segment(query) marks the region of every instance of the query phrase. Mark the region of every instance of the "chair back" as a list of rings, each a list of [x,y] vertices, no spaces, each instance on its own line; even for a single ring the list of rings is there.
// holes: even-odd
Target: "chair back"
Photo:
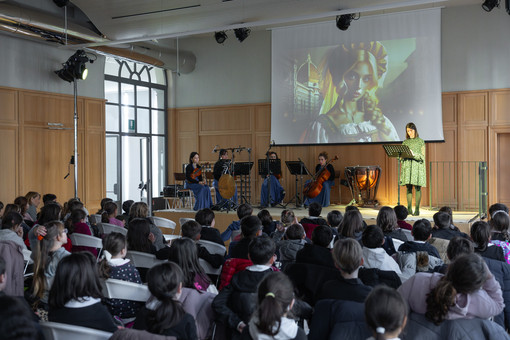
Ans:
[[[101,251],[102,247],[103,249],[102,239],[97,237],[92,236],[78,233],[75,233],[68,235],[71,240],[73,246],[80,246],[96,248],[99,250],[98,253],[98,258]]]
[[[120,233],[126,236],[128,231],[127,228],[121,227],[113,224],[107,223],[102,223],[102,222],[97,224],[99,229],[99,232],[103,235],[105,235],[114,232]]]
[[[89,216],[89,220],[92,224],[96,224],[101,223],[101,221],[102,219],[100,214],[93,214]]]
[[[395,250],[398,251],[399,247],[404,243],[403,241],[395,238],[392,238],[392,239],[394,246]]]
[[[414,241],[414,237],[412,235],[411,231],[406,229],[401,228],[400,230],[406,235],[408,241]]]
[[[134,266],[138,268],[151,268],[156,265],[162,263],[167,261],[165,260],[158,260],[155,255],[143,252],[135,251],[127,251],[126,258],[130,259]]]
[[[171,229],[172,231],[171,233],[173,234],[175,232],[176,224],[174,221],[164,218],[155,216],[151,216],[150,219],[154,225],[155,225],[160,228]]]
[[[109,339],[112,335],[112,333],[107,332],[90,328],[54,322],[41,322],[40,325],[43,333],[46,340],[66,340],[70,339],[77,340],[88,340],[92,339],[97,340],[105,340]]]
[[[108,279],[106,280],[102,280],[103,291],[103,295],[108,298],[114,299],[118,299],[143,302],[146,302],[150,296],[150,293],[146,285],[126,281],[115,279]]]
[[[221,273],[222,267],[220,266],[219,268],[215,268],[212,266],[205,260],[201,258],[199,258],[199,263],[202,268],[206,274],[210,275],[214,275],[219,276]]]
[[[186,180],[186,176],[185,173],[182,173],[174,172],[174,177],[175,181],[179,181],[184,182]]]
[[[207,249],[209,253],[214,254],[219,254],[223,256],[225,255],[226,251],[226,247],[214,242],[209,241],[205,240],[198,240],[197,243],[201,245]]]
[[[234,240],[237,236],[241,234],[241,230],[239,229],[237,230],[233,230],[231,234],[231,242],[234,241]]]
[[[27,273],[27,269],[30,264],[33,264],[33,261],[31,257],[32,252],[30,250],[26,249],[22,249],[23,256],[24,260],[24,277],[26,278],[34,275],[32,266],[32,272]]]
[[[183,224],[187,222],[187,221],[194,220],[194,218],[179,218],[179,222],[181,230],[182,230],[182,228]]]

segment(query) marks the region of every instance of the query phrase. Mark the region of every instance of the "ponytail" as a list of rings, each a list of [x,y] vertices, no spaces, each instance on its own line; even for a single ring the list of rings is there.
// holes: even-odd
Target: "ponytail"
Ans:
[[[164,330],[172,327],[180,322],[185,312],[180,302],[176,300],[177,295],[179,290],[182,285],[183,277],[182,271],[178,265],[172,262],[165,262],[150,269],[147,274],[148,287],[153,297],[159,302],[155,309],[148,312],[147,317],[147,330],[152,333],[158,334],[162,334]]]
[[[109,223],[109,217],[115,215],[115,213],[118,209],[117,205],[115,202],[111,201],[106,203],[105,204],[101,214],[101,218],[103,223]]]
[[[367,324],[373,332],[375,338],[383,340],[386,333],[394,333],[405,326],[405,323],[408,312],[408,304],[397,290],[383,285],[375,287],[367,297],[365,301],[365,319]]]
[[[281,324],[281,319],[288,310],[289,312],[294,297],[293,293],[294,289],[292,284],[288,277],[282,272],[274,272],[267,275],[261,282],[258,289],[258,307],[256,313],[258,320],[256,326],[261,333],[272,336],[276,335],[279,332]]]
[[[425,314],[426,318],[433,322],[436,325],[438,325],[445,320],[446,317],[450,308],[455,305],[456,298],[457,292],[452,283],[444,276],[439,281],[437,284],[427,296],[426,302],[427,304],[427,309]]]
[[[116,256],[121,253],[122,250],[126,248],[127,243],[126,238],[122,233],[112,232],[104,237],[102,241],[103,245],[103,255],[101,260],[99,263],[99,275],[101,278],[108,279],[110,276],[111,267],[109,262],[113,256]]]
[[[37,244],[34,265],[33,292],[35,297],[42,298],[45,290],[50,287],[46,287],[46,280],[45,273],[46,267],[50,261],[52,255],[50,252],[54,246],[58,235],[63,231],[64,227],[63,223],[59,221],[53,221],[46,224],[46,234]]]

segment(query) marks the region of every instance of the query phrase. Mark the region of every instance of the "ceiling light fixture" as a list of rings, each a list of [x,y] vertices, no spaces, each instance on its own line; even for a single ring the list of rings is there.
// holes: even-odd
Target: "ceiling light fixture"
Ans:
[[[493,10],[495,6],[496,7],[499,7],[499,0],[485,0],[482,5],[482,7],[485,11],[489,12]]]
[[[220,32],[215,32],[214,36],[217,43],[219,44],[223,44],[228,37],[225,31],[218,31]]]
[[[79,50],[69,58],[63,65],[62,69],[54,72],[61,78],[66,81],[71,82],[76,79],[80,79],[85,80],[88,74],[88,71],[86,67],[86,63],[90,61],[92,64],[94,60],[90,60],[84,51],[85,50]]]
[[[240,28],[234,29],[234,31],[236,38],[240,41],[238,42],[242,42],[250,35],[251,31],[249,28],[248,28],[242,27],[244,28]]]

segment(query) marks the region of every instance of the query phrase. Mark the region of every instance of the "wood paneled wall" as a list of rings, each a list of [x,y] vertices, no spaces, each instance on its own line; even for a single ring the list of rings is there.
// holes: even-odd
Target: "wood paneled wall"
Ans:
[[[510,205],[510,191],[504,189],[510,186],[510,157],[503,157],[510,153],[510,89],[491,90],[444,93],[442,102],[444,143],[427,143],[427,170],[429,161],[487,161],[489,169],[489,204],[500,202]],[[252,148],[252,159],[255,163],[252,179],[252,204],[258,204],[260,197],[260,181],[256,161],[263,157],[269,145],[271,132],[270,104],[243,105],[174,109],[169,111],[169,129],[171,138],[169,140],[169,179],[173,184],[173,172],[182,172],[182,163],[187,163],[190,151],[199,151],[202,162],[216,162],[217,154],[210,153],[216,144],[222,147],[233,147],[242,146]],[[283,161],[302,159],[310,169],[314,169],[319,151],[326,151],[331,156],[338,155],[340,159],[333,164],[336,170],[340,170],[343,179],[345,166],[368,165],[380,165],[382,172],[377,198],[382,205],[396,205],[398,190],[400,190],[400,201],[405,203],[405,187],[397,188],[397,164],[395,159],[389,159],[380,145],[290,146],[274,148]],[[441,202],[433,202],[434,206],[449,205],[454,206],[455,201],[461,202],[467,208],[476,210],[478,208],[472,193],[467,193],[460,191],[443,195]],[[352,199],[347,187],[339,187],[338,180],[332,192],[332,202],[346,204]],[[295,195],[295,178],[284,168],[282,184],[287,192],[286,201]],[[428,189],[424,189],[422,205],[428,206]],[[247,152],[242,152],[236,160],[248,161]],[[433,180],[445,183],[454,179],[440,177]],[[473,179],[468,176],[458,183],[465,184]]]
[[[74,166],[69,167],[70,175],[65,179],[70,159],[74,152],[74,100],[72,96],[9,88],[0,87],[0,136],[4,146],[0,150],[0,159],[2,159],[2,168],[0,200],[11,204],[16,196],[24,195],[29,191],[36,191],[42,194],[55,193],[61,203],[74,196]],[[105,195],[105,147],[104,100],[79,97],[77,101],[78,120],[78,141],[79,145],[78,164],[78,194],[89,210],[94,212],[100,205],[100,201]]]

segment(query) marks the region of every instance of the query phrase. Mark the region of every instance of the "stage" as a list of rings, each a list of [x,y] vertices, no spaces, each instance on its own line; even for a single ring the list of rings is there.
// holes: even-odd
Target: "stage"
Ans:
[[[179,234],[180,232],[179,218],[194,218],[196,212],[190,209],[168,209],[155,211],[154,215],[172,220],[178,224],[174,233]],[[478,212],[468,211],[453,211],[453,223],[462,231],[469,234],[470,225],[479,219],[476,216]],[[215,227],[223,232],[232,221],[239,220],[235,211],[226,212],[224,211],[215,211]],[[368,225],[372,225],[376,224],[376,219],[380,206],[375,208],[358,207],[365,221]],[[410,216],[405,220],[412,225],[416,220],[424,218],[429,220],[433,225],[433,216],[437,211],[437,209],[429,209],[426,207],[420,207],[420,216]],[[308,210],[303,207],[297,208],[291,204],[286,208],[293,210],[298,219],[308,216]],[[322,209],[321,216],[325,218],[330,210],[338,210],[344,214],[346,205],[333,205]],[[267,208],[274,220],[279,220],[281,213],[285,208],[279,207]],[[261,210],[258,207],[254,207],[254,216]]]

